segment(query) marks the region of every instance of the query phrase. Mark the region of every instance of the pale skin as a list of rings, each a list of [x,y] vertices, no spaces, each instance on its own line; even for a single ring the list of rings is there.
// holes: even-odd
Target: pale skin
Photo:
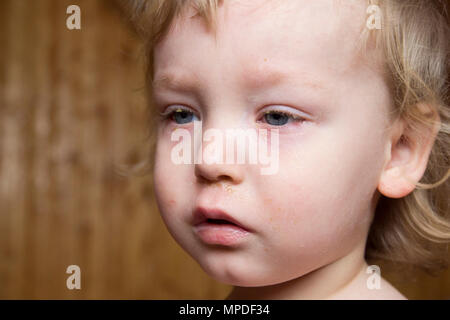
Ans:
[[[158,86],[154,88],[155,103],[161,113],[167,105],[182,105],[190,109],[202,122],[203,128],[271,128],[275,127],[259,120],[266,106],[277,106],[307,116],[303,123],[292,122],[279,126],[279,170],[276,175],[262,176],[257,164],[206,164],[176,165],[170,161],[171,149],[177,143],[170,140],[171,131],[179,127],[193,131],[193,123],[178,124],[170,120],[160,121],[158,132],[154,174],[155,194],[162,217],[173,237],[213,279],[235,286],[228,299],[405,299],[403,295],[382,278],[380,290],[368,290],[364,252],[366,240],[379,194],[398,199],[412,192],[414,185],[423,175],[437,129],[423,132],[422,139],[410,144],[399,143],[400,137],[409,133],[401,122],[389,123],[387,112],[392,104],[389,90],[377,67],[378,53],[358,54],[356,43],[367,18],[365,1],[344,2],[335,0],[297,1],[227,1],[219,9],[217,19],[217,38],[207,31],[201,19],[190,12],[184,13],[173,30],[156,46],[154,78],[174,77],[187,88]],[[219,207],[253,229],[253,233],[239,246],[231,248],[205,245],[193,234],[191,220],[194,205]]]

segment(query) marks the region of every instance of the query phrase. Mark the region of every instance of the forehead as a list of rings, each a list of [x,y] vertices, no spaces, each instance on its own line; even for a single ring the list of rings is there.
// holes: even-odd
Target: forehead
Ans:
[[[177,19],[173,29],[169,33],[155,48],[155,72],[162,71],[168,68],[180,68],[195,71],[195,74],[208,74],[212,67],[220,65],[227,70],[239,70],[242,77],[254,82],[258,80],[267,68],[274,70],[274,74],[285,69],[304,74],[314,74],[313,69],[340,73],[350,71],[359,60],[357,48],[357,43],[365,22],[365,1],[361,0],[346,1],[334,0],[248,0],[244,1],[226,1],[218,8],[216,37],[206,29],[203,20],[190,9]]]

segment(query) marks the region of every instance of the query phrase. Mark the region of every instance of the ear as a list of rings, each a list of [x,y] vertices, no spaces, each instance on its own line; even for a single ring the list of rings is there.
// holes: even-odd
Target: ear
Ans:
[[[412,192],[415,188],[416,183],[420,181],[426,169],[429,157],[435,140],[440,128],[441,123],[439,115],[436,110],[430,104],[419,104],[416,106],[421,118],[427,118],[431,120],[432,125],[427,125],[418,121],[414,121],[414,131],[411,125],[406,125],[405,121],[401,119],[395,123],[391,132],[387,147],[386,158],[386,162],[380,177],[378,188],[379,192],[385,196],[392,198],[401,198]]]

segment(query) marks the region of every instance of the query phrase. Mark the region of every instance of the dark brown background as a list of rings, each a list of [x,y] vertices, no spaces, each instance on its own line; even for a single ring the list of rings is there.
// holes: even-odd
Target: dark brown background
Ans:
[[[180,299],[222,299],[231,288],[212,280],[173,240],[162,223],[153,198],[151,176],[123,177],[114,169],[121,165],[134,163],[146,156],[145,147],[147,129],[145,120],[144,63],[141,43],[124,19],[115,3],[107,0],[0,0],[0,298],[14,299],[75,298]],[[450,271],[434,279],[417,273],[413,276],[389,275],[382,267],[382,273],[410,298],[450,299]],[[66,267],[72,264],[80,265],[82,273],[82,289],[70,291],[66,287]],[[82,29],[70,31],[66,27],[66,7],[74,3],[81,7]]]

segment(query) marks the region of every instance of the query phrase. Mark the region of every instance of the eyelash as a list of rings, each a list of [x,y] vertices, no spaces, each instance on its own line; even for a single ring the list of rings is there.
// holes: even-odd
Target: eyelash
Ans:
[[[263,116],[268,113],[281,114],[289,117],[292,121],[297,122],[301,122],[306,121],[306,118],[304,118],[296,114],[292,113],[282,110],[267,110],[269,111],[265,111],[261,117],[261,118],[265,117]],[[172,108],[172,110],[161,112],[160,115],[163,121],[165,120],[169,120],[176,111],[180,109],[180,110],[195,114],[196,113],[187,108],[177,104],[177,108]],[[257,121],[260,122],[260,120]]]

